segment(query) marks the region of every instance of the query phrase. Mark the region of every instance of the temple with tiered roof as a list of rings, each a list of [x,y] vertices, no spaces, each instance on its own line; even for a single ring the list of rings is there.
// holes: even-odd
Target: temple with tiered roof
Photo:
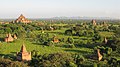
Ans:
[[[31,21],[26,18],[24,18],[26,17],[21,14],[18,18],[18,19],[15,20],[15,23],[31,23],[33,21]]]

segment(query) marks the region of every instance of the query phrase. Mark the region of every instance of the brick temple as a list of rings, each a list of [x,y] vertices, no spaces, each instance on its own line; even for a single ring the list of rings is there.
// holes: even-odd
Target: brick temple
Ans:
[[[21,48],[20,52],[17,52],[17,60],[22,61],[30,61],[31,59],[31,52],[27,52],[25,45],[23,44]]]
[[[6,43],[7,42],[13,42],[14,40],[14,39],[10,33],[8,34],[6,34],[6,38],[4,39]]]
[[[99,61],[101,61],[103,57],[100,53],[100,49],[97,49],[97,56]]]
[[[58,43],[59,41],[58,37],[56,36],[53,37],[53,42]]]
[[[95,25],[93,26],[97,25],[96,20],[92,20],[91,23],[92,21],[92,25]]]
[[[26,19],[28,18],[24,18],[26,17],[21,14],[18,18],[18,19],[15,20],[15,23],[27,23],[25,24],[30,23],[33,21]]]

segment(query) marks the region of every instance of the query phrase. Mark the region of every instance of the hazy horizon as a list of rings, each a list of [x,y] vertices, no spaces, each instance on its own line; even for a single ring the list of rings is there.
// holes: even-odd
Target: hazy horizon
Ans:
[[[44,18],[59,17],[63,16],[68,17],[79,17],[77,16],[82,17],[82,16],[89,17],[105,17],[116,18],[120,18],[120,7],[119,9],[120,3],[119,5],[120,1],[120,0],[0,0],[0,18],[16,18],[21,14],[25,15],[28,18]]]

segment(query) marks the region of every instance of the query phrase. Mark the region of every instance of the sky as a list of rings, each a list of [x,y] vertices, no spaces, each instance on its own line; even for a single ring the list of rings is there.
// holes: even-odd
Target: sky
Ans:
[[[120,18],[120,0],[0,0],[0,18],[16,18],[21,14],[22,14],[29,18],[42,18],[59,17],[63,16],[70,17],[78,17],[76,16],[85,17],[107,17],[116,18]]]

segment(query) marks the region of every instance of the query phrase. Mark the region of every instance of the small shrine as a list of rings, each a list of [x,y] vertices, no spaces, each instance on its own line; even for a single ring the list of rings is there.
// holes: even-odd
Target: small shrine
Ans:
[[[54,28],[50,26],[50,30],[53,31],[54,29]]]
[[[27,52],[25,45],[23,44],[21,48],[20,52],[17,52],[17,60],[22,61],[30,61],[31,59],[31,52]]]
[[[92,20],[92,25],[95,25],[93,26],[97,25],[96,20]]]
[[[108,26],[106,22],[105,21],[101,24],[104,26]]]
[[[99,61],[101,61],[103,57],[100,53],[100,49],[97,49],[97,56]]]
[[[14,39],[17,39],[17,37],[15,33],[13,36]]]
[[[108,40],[107,41],[106,36],[103,41],[103,43],[107,44]]]
[[[5,42],[13,42],[14,40],[14,39],[10,33],[8,35],[7,33],[5,40],[4,38]]]
[[[95,53],[89,56],[88,57],[95,60],[101,61],[103,57],[100,52],[100,49],[96,49],[98,50],[95,50]]]
[[[56,43],[60,42],[59,41],[58,37],[54,36],[53,38],[53,42]]]

